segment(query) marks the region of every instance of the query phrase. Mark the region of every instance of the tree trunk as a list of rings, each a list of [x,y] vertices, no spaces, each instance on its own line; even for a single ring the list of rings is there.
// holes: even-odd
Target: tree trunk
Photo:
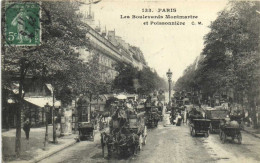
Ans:
[[[256,107],[256,100],[254,95],[253,100],[252,114],[253,126],[253,128],[256,129],[258,128],[257,119],[256,112],[257,114]]]
[[[251,116],[250,117],[252,118],[253,124],[253,128],[257,128],[257,124],[256,109],[255,96],[253,91],[255,90],[251,89],[250,96],[249,95],[250,99],[249,98],[250,102],[249,104],[251,113],[250,114]]]
[[[24,64],[24,60],[22,57],[20,65],[20,71],[19,88],[19,99],[18,97],[19,102],[19,106],[18,106],[16,114],[17,114],[16,119],[17,123],[16,124],[16,133],[15,150],[16,154],[19,158],[21,151],[21,114],[23,107],[23,86],[25,75],[24,71],[25,69]]]
[[[91,106],[92,98],[92,94],[91,92],[89,98],[90,102],[90,106],[88,114],[88,122],[91,122],[91,110],[92,104]]]
[[[16,127],[16,134],[15,149],[16,154],[19,158],[20,155],[21,147],[21,102],[19,102],[19,108],[18,106],[17,111],[16,122],[17,120]]]

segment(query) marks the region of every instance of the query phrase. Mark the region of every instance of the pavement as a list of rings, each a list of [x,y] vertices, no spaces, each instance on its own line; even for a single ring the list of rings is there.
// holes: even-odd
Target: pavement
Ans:
[[[22,129],[21,148],[21,155],[18,159],[15,155],[15,135],[16,131],[17,130],[13,129],[6,131],[2,131],[2,162],[22,163],[25,162],[37,162],[54,154],[76,143],[76,140],[77,134],[71,134],[66,136],[60,137],[57,138],[58,143],[55,144],[51,143],[53,133],[52,126],[48,126],[48,132],[49,142],[48,142],[46,147],[44,147],[44,142],[46,129],[45,127],[37,128],[31,128],[30,132],[30,136],[29,140],[26,140],[24,131]],[[61,132],[57,131],[57,136],[59,136]]]
[[[21,156],[18,158],[16,158],[15,153],[15,138],[16,130],[14,129],[8,130],[2,130],[2,162],[15,163],[32,163],[39,162],[73,145],[77,142],[78,135],[77,133],[71,134],[65,136],[59,137],[60,133],[58,129],[56,132],[57,136],[57,142],[59,143],[54,144],[50,141],[52,141],[53,130],[52,126],[48,126],[48,132],[49,142],[45,148],[44,144],[46,128],[45,127],[37,128],[31,128],[30,133],[30,137],[29,141],[27,140],[26,140],[24,131],[22,129],[21,148]],[[95,134],[99,133],[99,130],[94,130]],[[103,129],[106,130],[107,128]]]
[[[243,130],[249,134],[250,134],[257,138],[260,138],[260,128],[256,129],[255,130],[252,126],[250,127],[244,126]]]

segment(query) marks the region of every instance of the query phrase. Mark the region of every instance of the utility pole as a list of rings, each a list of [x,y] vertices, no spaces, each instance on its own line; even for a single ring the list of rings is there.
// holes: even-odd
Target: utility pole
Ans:
[[[52,89],[53,99],[52,114],[53,129],[53,142],[54,144],[57,143],[56,140],[56,130],[55,115],[55,103],[54,90],[54,86]]]

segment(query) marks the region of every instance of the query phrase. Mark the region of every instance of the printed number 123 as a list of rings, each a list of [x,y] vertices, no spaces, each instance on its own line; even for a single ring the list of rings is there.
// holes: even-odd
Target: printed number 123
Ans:
[[[154,12],[149,8],[142,8],[142,12]]]

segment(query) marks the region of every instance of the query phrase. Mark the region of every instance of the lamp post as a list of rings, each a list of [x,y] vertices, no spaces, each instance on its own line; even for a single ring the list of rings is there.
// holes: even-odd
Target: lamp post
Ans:
[[[45,148],[48,142],[48,121],[49,115],[48,115],[50,111],[50,106],[47,102],[45,106],[44,105],[45,118],[45,122],[46,128],[45,135],[44,148]]]
[[[57,143],[56,136],[56,124],[55,120],[56,122],[55,115],[56,115],[55,108],[55,103],[54,90],[54,86],[52,89],[53,100],[52,98],[53,102],[52,111],[52,116],[53,130],[53,142],[54,144]]]
[[[172,76],[172,72],[170,70],[170,68],[166,74],[168,78],[169,86],[169,105],[171,101],[171,85],[172,79],[171,81]]]

